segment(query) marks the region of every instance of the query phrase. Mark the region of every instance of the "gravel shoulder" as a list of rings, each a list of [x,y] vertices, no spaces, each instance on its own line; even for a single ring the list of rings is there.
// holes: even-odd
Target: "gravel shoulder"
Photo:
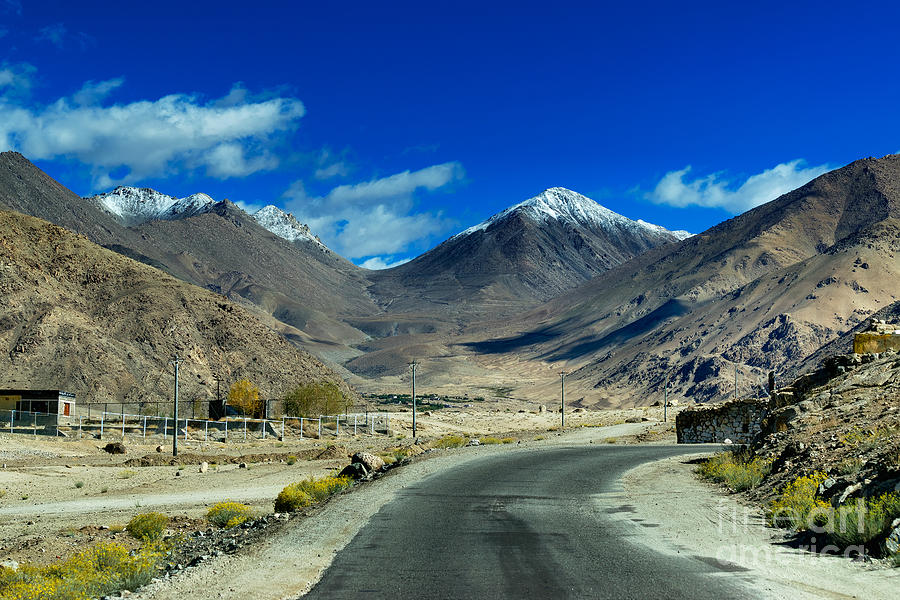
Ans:
[[[856,562],[840,556],[827,556],[792,548],[784,544],[784,535],[781,531],[767,527],[761,509],[746,503],[695,477],[690,458],[677,457],[642,465],[626,474],[622,499],[634,508],[634,512],[621,516],[645,523],[645,535],[637,539],[660,552],[696,555],[718,565],[723,572],[738,573],[757,582],[771,598],[794,600],[798,598],[894,598],[900,583],[900,569],[889,569],[878,565]],[[712,446],[710,452],[720,449]]]

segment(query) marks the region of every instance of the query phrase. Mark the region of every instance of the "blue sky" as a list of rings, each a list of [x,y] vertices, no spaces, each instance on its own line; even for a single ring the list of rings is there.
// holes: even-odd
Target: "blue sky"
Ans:
[[[81,196],[108,190],[118,184],[148,186],[179,197],[200,191],[253,208],[272,203],[292,211],[334,249],[359,264],[379,266],[414,256],[462,229],[554,185],[572,188],[627,216],[697,232],[855,159],[900,152],[900,47],[897,38],[898,3],[760,2],[535,3],[405,2],[178,2],[130,3],[0,0],[0,149],[17,149]]]

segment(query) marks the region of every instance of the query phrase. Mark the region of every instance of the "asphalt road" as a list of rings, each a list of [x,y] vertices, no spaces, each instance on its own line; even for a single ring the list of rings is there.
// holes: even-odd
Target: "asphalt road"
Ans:
[[[563,598],[706,599],[751,598],[758,597],[740,571],[703,556],[673,556],[661,554],[636,541],[643,528],[658,525],[621,518],[634,508],[621,505],[621,474],[641,463],[678,454],[696,452],[695,448],[664,446],[610,446],[590,445],[500,453],[436,474],[402,490],[394,500],[385,505],[341,552],[306,598],[318,599],[363,598],[408,599]]]

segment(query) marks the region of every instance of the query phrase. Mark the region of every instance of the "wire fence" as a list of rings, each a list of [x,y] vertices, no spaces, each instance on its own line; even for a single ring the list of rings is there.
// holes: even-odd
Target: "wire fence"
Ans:
[[[68,416],[54,414],[9,410],[0,412],[0,431],[15,433],[79,439],[90,437],[97,439],[166,440],[177,434],[179,440],[199,442],[238,442],[271,439],[280,440],[365,435],[390,435],[390,413],[354,413],[314,417],[283,417],[277,420],[269,419],[231,418],[215,420],[160,416],[109,412],[103,411],[91,417],[82,415]]]

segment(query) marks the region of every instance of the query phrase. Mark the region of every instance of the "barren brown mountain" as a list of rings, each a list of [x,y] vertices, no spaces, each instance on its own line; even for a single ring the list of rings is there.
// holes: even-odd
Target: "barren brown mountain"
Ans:
[[[864,159],[819,177],[803,187],[668,248],[652,250],[597,277],[571,293],[565,294],[505,327],[505,335],[469,342],[469,349],[480,355],[493,355],[484,364],[507,364],[510,359],[572,370],[568,382],[587,404],[647,403],[661,398],[666,377],[670,376],[672,393],[703,401],[733,395],[736,368],[740,395],[760,394],[760,377],[770,368],[782,372],[875,311],[897,299],[900,264],[895,254],[900,240],[900,156]]]
[[[170,360],[176,354],[185,359],[181,369],[182,397],[186,400],[215,398],[217,376],[226,384],[245,377],[260,387],[265,397],[274,398],[301,382],[326,380],[339,382],[346,392],[351,392],[336,373],[222,296],[187,284],[154,268],[109,251],[64,228],[16,212],[0,211],[0,291],[4,300],[0,309],[0,343],[5,350],[0,357],[0,386],[12,388],[29,387],[69,390],[83,400],[135,403],[170,400],[174,381]]]

